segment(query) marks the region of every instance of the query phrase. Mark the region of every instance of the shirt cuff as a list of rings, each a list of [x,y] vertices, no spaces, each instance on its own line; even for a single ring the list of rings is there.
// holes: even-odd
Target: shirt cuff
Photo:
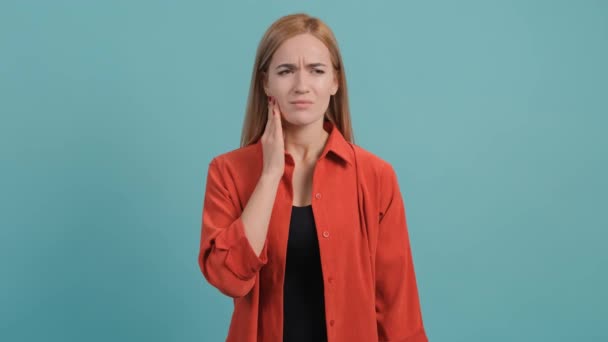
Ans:
[[[216,237],[215,242],[217,248],[221,249],[228,250],[226,257],[224,261],[225,266],[241,280],[248,280],[254,277],[259,270],[268,262],[267,255],[267,239],[265,240],[263,248],[259,256],[256,254],[244,232],[244,225],[240,216],[224,231]]]

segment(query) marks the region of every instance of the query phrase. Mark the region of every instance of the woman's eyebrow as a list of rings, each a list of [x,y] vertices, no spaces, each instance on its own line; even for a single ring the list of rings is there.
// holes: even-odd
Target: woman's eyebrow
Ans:
[[[291,69],[297,69],[297,66],[294,64],[288,63],[284,63],[279,65],[274,69],[277,69],[281,67],[285,67]],[[306,66],[310,68],[322,66],[326,66],[325,64],[321,63],[311,63]]]

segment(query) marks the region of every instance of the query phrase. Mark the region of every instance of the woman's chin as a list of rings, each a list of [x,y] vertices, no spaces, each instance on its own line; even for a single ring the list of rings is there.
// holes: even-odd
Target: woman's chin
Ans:
[[[300,126],[307,125],[315,122],[323,117],[322,115],[316,115],[308,112],[302,111],[298,111],[285,115],[284,119],[289,125]]]

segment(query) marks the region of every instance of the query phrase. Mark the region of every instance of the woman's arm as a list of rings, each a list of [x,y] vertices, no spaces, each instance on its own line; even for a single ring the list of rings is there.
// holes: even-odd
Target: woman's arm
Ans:
[[[263,162],[262,172],[257,184],[245,207],[241,213],[232,199],[223,177],[226,173],[217,157],[212,160],[209,166],[203,212],[200,252],[198,260],[200,268],[208,281],[223,293],[232,297],[241,297],[250,292],[255,283],[255,278],[259,271],[267,262],[267,232],[280,180],[284,172],[284,139],[282,131],[281,112],[278,103],[270,96],[268,106],[267,123],[261,138]]]
[[[198,260],[201,270],[208,282],[225,294],[234,298],[244,296],[254,287],[256,274],[267,263],[266,246],[266,239],[270,218],[274,204],[280,177],[263,173],[245,207],[241,213],[233,201],[222,175],[225,174],[220,160],[214,159],[209,165],[203,209],[202,226],[200,250]]]
[[[245,234],[254,250],[258,256],[261,252],[265,243],[270,219],[276,196],[280,178],[270,175],[263,174],[259,179],[255,189],[250,198],[242,214],[242,218],[245,228]]]
[[[378,336],[380,341],[426,342],[427,338],[423,324],[414,268],[407,227],[404,204],[395,171],[390,164],[385,164],[381,183],[380,217],[378,237],[378,243],[376,251],[376,309]]]

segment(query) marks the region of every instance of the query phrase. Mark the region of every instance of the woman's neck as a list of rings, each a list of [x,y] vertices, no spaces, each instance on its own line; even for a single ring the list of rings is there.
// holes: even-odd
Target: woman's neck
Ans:
[[[302,162],[307,163],[316,161],[319,157],[323,150],[330,134],[323,128],[323,119],[316,122],[303,126],[291,126],[285,125],[284,129],[285,145],[285,151],[291,155],[295,162]]]

